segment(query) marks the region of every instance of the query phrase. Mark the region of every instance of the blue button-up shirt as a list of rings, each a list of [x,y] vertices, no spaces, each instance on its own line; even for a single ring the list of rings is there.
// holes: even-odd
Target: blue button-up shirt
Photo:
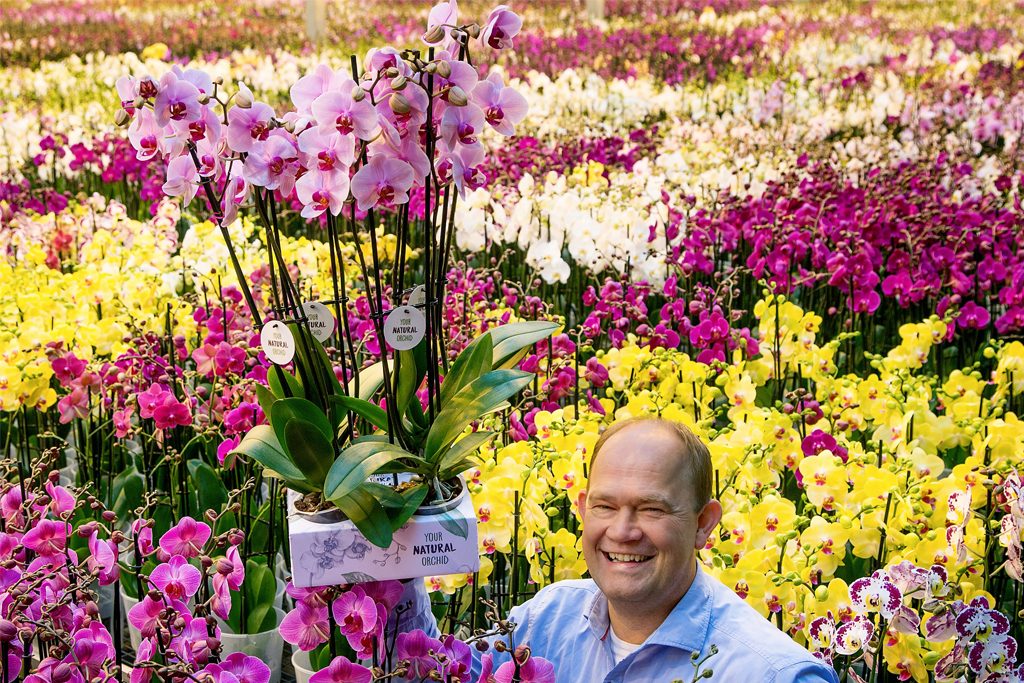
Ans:
[[[718,650],[701,668],[713,670],[711,681],[754,683],[838,683],[837,673],[787,636],[717,580],[699,570],[690,588],[659,628],[636,650],[616,663],[613,657],[607,600],[592,580],[562,581],[541,589],[534,598],[513,609],[509,617],[518,624],[513,634],[514,645],[528,644],[534,654],[554,663],[557,683],[668,683],[677,679],[690,683],[696,671],[691,656],[696,651],[702,659],[714,644]],[[425,592],[419,587],[399,627],[403,630],[420,628],[436,638],[437,629]],[[479,672],[479,655],[474,648],[474,681]],[[495,652],[495,666],[504,660]]]

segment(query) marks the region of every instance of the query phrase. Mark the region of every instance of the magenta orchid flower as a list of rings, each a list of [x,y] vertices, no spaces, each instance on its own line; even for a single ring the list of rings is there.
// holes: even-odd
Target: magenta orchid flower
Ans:
[[[442,118],[440,129],[440,135],[450,149],[456,149],[456,145],[471,146],[480,145],[479,135],[484,131],[485,123],[484,113],[479,107],[473,104],[468,104],[462,107],[448,107]]]
[[[379,206],[390,206],[405,203],[408,199],[408,193],[414,183],[414,172],[411,166],[404,161],[377,154],[355,174],[351,181],[351,192],[356,199],[358,208],[363,211]]]
[[[173,555],[168,562],[159,565],[150,573],[150,579],[168,598],[186,601],[197,593],[202,581],[202,574],[199,569],[193,566],[181,555]]]
[[[47,557],[63,554],[66,549],[67,536],[70,531],[70,524],[47,519],[42,519],[23,536],[22,543],[25,547],[42,556]]]
[[[493,680],[497,683],[511,683],[515,681],[519,683],[555,683],[554,665],[547,660],[537,657],[531,657],[517,668],[515,662],[510,661],[503,664],[493,673]]]
[[[355,161],[355,146],[353,137],[332,132],[325,134],[318,129],[311,128],[302,132],[297,139],[299,151],[305,156],[304,164],[307,168],[318,170],[325,173],[334,172],[343,172],[347,174],[347,170]]]
[[[89,625],[75,632],[73,638],[73,650],[75,661],[85,670],[90,680],[100,674],[105,664],[114,659],[116,653],[111,636],[102,623],[98,621],[92,621]]]
[[[309,651],[329,640],[329,625],[327,607],[311,607],[300,601],[284,618],[279,626],[279,630],[284,640],[304,651]]]
[[[198,522],[190,517],[184,517],[175,526],[170,528],[160,539],[159,547],[170,556],[179,555],[189,558],[199,557],[203,547],[211,536],[211,528],[203,522]]]
[[[351,662],[343,657],[336,657],[326,668],[313,674],[310,678],[310,683],[370,683],[373,677],[371,671],[365,667]]]
[[[520,32],[523,23],[521,18],[504,5],[498,5],[489,15],[486,23],[480,34],[481,44],[496,50],[509,49],[513,47],[512,39]]]
[[[148,595],[129,610],[127,617],[130,624],[140,631],[141,635],[145,638],[150,638],[154,635],[162,613],[168,607],[182,614],[189,614],[187,606],[182,602],[175,600],[171,600],[166,603],[162,600],[154,600]]]
[[[436,659],[429,652],[438,652],[443,645],[439,640],[429,637],[422,629],[399,634],[396,643],[397,658],[410,661],[406,678],[420,680],[428,677],[432,671],[436,670],[438,666]]]
[[[191,83],[178,77],[173,71],[167,73],[160,81],[159,90],[155,97],[154,108],[157,126],[164,127],[171,121],[192,121],[200,118],[199,89]]]
[[[334,617],[342,634],[349,636],[359,635],[370,633],[375,629],[378,618],[378,607],[376,602],[365,594],[357,585],[336,599],[332,606]]]
[[[244,654],[239,651],[226,657],[219,665],[221,670],[233,674],[239,683],[267,683],[271,676],[271,671],[267,664],[257,657]]]
[[[344,135],[353,135],[362,140],[370,140],[378,133],[377,113],[368,98],[356,102],[351,95],[356,83],[350,79],[345,79],[338,84],[338,89],[326,92],[315,99],[310,106],[311,111],[317,122],[320,133],[326,135],[337,133]]]
[[[98,571],[98,580],[101,585],[110,585],[120,577],[120,569],[117,562],[118,552],[117,544],[112,541],[99,539],[97,530],[90,535],[88,545],[90,554],[86,561],[90,571]]]
[[[515,134],[515,125],[524,119],[528,111],[528,105],[526,99],[517,91],[513,88],[505,86],[501,74],[496,71],[492,71],[485,80],[480,81],[472,90],[471,99],[484,113],[484,120],[499,133],[505,136],[511,136]]]

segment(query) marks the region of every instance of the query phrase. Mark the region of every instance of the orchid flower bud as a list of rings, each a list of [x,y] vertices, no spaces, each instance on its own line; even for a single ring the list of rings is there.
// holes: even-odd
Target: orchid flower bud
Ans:
[[[244,109],[252,108],[254,102],[250,93],[246,90],[240,90],[235,97],[235,105]]]
[[[440,42],[444,38],[445,30],[441,24],[435,26],[429,31],[422,36],[423,41],[431,44]]]
[[[365,99],[366,95],[366,91],[358,85],[352,88],[351,95],[352,100],[356,102],[360,102]]]
[[[468,105],[468,96],[462,88],[456,85],[454,85],[449,88],[447,102],[453,106],[460,107]]]
[[[444,78],[449,78],[451,74],[451,66],[449,62],[445,60],[440,60],[436,62],[436,70],[437,74]]]
[[[389,99],[389,106],[394,113],[400,115],[408,114],[412,108],[407,98],[399,93],[392,93]]]
[[[399,76],[391,80],[390,85],[393,90],[397,91],[401,91],[406,87],[407,81],[406,77],[403,75],[399,75]]]

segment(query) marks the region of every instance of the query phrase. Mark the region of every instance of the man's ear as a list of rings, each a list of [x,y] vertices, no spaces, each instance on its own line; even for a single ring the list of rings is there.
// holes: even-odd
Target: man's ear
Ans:
[[[583,520],[585,516],[586,512],[586,503],[587,493],[586,489],[582,489],[579,493],[577,497],[577,508],[578,508],[581,520]]]
[[[722,507],[719,501],[712,499],[704,506],[698,515],[697,522],[697,532],[695,540],[695,548],[700,549],[704,548],[710,536],[721,520],[723,513]]]

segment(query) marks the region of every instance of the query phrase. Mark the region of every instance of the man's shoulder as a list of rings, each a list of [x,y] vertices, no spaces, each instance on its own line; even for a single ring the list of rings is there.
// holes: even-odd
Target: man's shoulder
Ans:
[[[797,643],[787,634],[779,630],[774,623],[764,617],[726,586],[709,576],[709,583],[711,590],[711,620],[707,643],[717,645],[720,652],[730,651],[734,654],[744,652],[762,661],[766,667],[777,671],[801,664],[812,666],[823,665],[808,650]]]

